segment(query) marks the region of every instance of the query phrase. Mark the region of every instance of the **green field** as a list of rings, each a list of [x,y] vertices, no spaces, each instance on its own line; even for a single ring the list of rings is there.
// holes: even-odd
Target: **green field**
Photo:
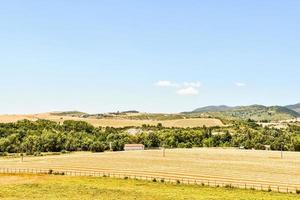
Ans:
[[[88,199],[111,200],[115,199],[122,200],[129,200],[133,199],[146,200],[179,200],[183,199],[190,200],[244,200],[252,200],[256,199],[263,200],[284,200],[300,199],[300,195],[269,192],[264,192],[247,190],[205,187],[199,186],[175,185],[160,183],[156,183],[144,181],[106,178],[78,177],[53,176],[47,175],[4,175],[0,175],[0,199],[6,200],[23,199],[31,200],[32,199]]]

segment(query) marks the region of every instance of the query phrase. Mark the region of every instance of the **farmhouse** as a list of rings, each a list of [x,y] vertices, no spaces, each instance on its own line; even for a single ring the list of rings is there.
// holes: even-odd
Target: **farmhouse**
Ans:
[[[125,151],[138,150],[144,150],[144,145],[142,144],[125,144],[124,149]]]

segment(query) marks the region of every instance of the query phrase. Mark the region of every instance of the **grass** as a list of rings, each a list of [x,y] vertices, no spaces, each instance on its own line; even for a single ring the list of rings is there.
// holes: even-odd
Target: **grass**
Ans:
[[[166,157],[162,157],[162,151],[158,150],[123,152],[112,152],[98,153],[82,152],[60,155],[53,155],[41,157],[25,157],[24,162],[20,163],[20,158],[0,158],[0,164],[1,168],[28,168],[62,170],[79,170],[117,173],[137,175],[144,175],[156,177],[187,177],[200,179],[219,180],[223,181],[232,180],[250,183],[261,181],[267,184],[279,185],[283,184],[290,185],[297,185],[296,187],[300,188],[300,152],[284,152],[284,159],[280,159],[280,152],[272,151],[260,151],[213,148],[201,148],[199,149],[166,149]]]
[[[142,200],[175,200],[234,200],[283,200],[281,199],[289,200],[300,199],[300,195],[257,191],[226,188],[216,188],[197,186],[175,185],[134,180],[127,180],[107,178],[75,177],[40,175],[0,175],[0,199],[5,200],[10,200],[25,199],[29,200],[36,199],[42,199],[51,200],[58,199],[62,200],[67,199],[78,199],[85,200],[89,199],[102,200],[112,200],[116,199],[121,200],[131,200],[135,199]]]

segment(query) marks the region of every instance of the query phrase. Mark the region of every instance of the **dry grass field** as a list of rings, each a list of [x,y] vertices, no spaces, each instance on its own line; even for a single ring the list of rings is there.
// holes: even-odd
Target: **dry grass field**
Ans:
[[[62,122],[65,120],[70,120],[85,121],[97,127],[100,126],[104,127],[108,126],[115,127],[138,126],[142,126],[143,124],[152,125],[156,125],[161,122],[163,126],[168,127],[181,127],[185,128],[190,127],[200,127],[205,126],[209,127],[216,126],[223,126],[223,123],[219,119],[203,118],[184,119],[166,120],[158,121],[160,120],[135,120],[116,118],[103,119],[83,118],[67,116],[62,116],[52,115],[49,113],[42,113],[44,114],[21,115],[0,115],[0,123],[15,122],[19,120],[26,119],[31,120],[46,119],[58,122]]]
[[[144,175],[164,177],[183,177],[209,180],[232,181],[280,185],[289,185],[295,187],[300,188],[300,152],[284,152],[284,158],[280,160],[280,152],[270,151],[260,151],[228,149],[201,148],[199,149],[178,149],[166,150],[166,157],[162,157],[162,151],[157,150],[122,152],[91,153],[87,152],[79,152],[66,155],[35,157],[26,157],[22,163],[19,158],[0,158],[0,164],[1,168],[25,168],[67,170],[80,170],[101,172],[122,173],[137,175]]]

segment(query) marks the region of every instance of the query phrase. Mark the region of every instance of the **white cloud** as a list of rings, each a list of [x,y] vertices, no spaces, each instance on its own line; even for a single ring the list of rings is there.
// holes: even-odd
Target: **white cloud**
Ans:
[[[235,82],[234,84],[238,87],[242,87],[246,86],[246,84],[241,82]]]
[[[159,82],[158,80],[155,84],[156,86],[163,87],[176,87],[179,85],[176,83],[172,83],[171,81],[161,80]]]
[[[201,83],[198,81],[196,82],[185,82],[182,84],[186,87],[193,87],[197,88],[201,87]]]
[[[178,90],[177,91],[176,93],[180,95],[197,95],[199,94],[199,90],[197,88],[193,87],[190,86],[190,87],[183,88]]]
[[[198,95],[199,93],[199,89],[201,86],[201,82],[197,81],[193,82],[187,82],[179,83],[166,80],[160,80],[155,83],[156,86],[163,87],[170,87],[178,89],[176,91],[176,93],[179,95]]]

